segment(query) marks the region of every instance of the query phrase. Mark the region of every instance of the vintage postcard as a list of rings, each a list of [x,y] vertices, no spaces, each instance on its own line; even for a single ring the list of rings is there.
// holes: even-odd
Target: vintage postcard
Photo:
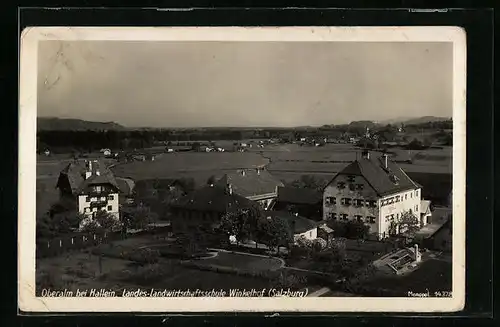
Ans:
[[[465,228],[466,34],[458,27],[205,27],[174,28],[96,27],[34,27],[23,30],[20,41],[19,200],[19,309],[24,312],[377,312],[459,312],[465,304]]]

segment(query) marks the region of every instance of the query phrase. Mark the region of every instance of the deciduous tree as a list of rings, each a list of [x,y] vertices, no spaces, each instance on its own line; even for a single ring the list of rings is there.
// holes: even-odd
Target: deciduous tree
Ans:
[[[236,237],[238,243],[243,240],[247,239],[251,237],[256,236],[257,232],[257,221],[260,217],[260,213],[256,209],[252,209],[248,208],[226,213],[221,219],[220,228],[223,232]]]

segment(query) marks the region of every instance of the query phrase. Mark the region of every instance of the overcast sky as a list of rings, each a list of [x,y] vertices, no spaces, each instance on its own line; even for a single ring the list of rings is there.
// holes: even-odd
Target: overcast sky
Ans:
[[[452,117],[452,43],[438,43],[270,42],[145,42],[103,41],[77,42],[43,41],[39,48],[39,68],[38,115],[65,118],[76,118],[94,121],[113,121],[126,126],[174,127],[227,126],[293,126],[337,124],[358,120],[383,120],[402,117],[416,117],[428,115]]]

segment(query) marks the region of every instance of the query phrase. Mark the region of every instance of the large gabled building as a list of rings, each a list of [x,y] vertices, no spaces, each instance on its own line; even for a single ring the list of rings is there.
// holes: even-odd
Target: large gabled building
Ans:
[[[335,176],[326,186],[323,193],[323,220],[334,220],[346,222],[352,220],[363,222],[370,227],[370,233],[380,239],[387,237],[391,234],[399,234],[406,230],[399,230],[399,226],[395,229],[391,222],[396,222],[407,212],[414,214],[419,220],[421,227],[428,223],[428,212],[421,216],[421,186],[415,182],[398,166],[385,155],[377,158],[370,157],[370,153],[365,151],[361,158],[351,163]]]
[[[96,160],[85,160],[84,162],[78,161],[69,163],[60,173],[56,186],[59,190],[61,198],[68,198],[74,200],[76,204],[78,212],[85,215],[87,218],[83,224],[93,219],[91,218],[100,210],[104,210],[119,220],[119,186],[112,172],[103,164]]]
[[[180,198],[170,205],[172,221],[172,227],[175,232],[182,232],[191,230],[201,229],[211,231],[219,227],[221,219],[225,214],[244,209],[252,209],[259,210],[259,204],[235,193],[230,184],[224,185],[220,183],[216,185],[208,185],[194,191]]]
[[[250,200],[255,201],[264,209],[271,209],[277,197],[278,188],[284,186],[283,182],[271,175],[268,171],[263,168],[257,168],[253,169],[242,169],[235,171],[226,173],[219,179],[214,184],[225,188],[227,184],[231,186],[233,192]]]

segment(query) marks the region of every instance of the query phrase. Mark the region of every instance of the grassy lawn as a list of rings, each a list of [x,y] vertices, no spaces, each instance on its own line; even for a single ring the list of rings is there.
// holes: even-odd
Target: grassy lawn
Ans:
[[[44,274],[50,274],[55,281],[54,289],[67,289],[74,292],[78,289],[104,288],[118,290],[125,288],[133,289],[138,287],[179,290],[186,289],[197,289],[208,290],[217,289],[269,288],[269,282],[263,279],[225,274],[182,267],[177,260],[163,260],[158,264],[141,267],[133,266],[130,261],[112,258],[104,257],[102,261],[102,276],[99,272],[99,257],[85,253],[73,253],[53,258],[37,260],[36,271],[38,288],[40,292],[40,282]],[[142,277],[148,275],[148,271],[157,271],[149,277]],[[139,278],[133,278],[134,274]]]
[[[36,261],[36,271],[37,289],[40,290],[42,276],[48,274],[53,278],[55,284],[49,288],[62,289],[66,288],[73,291],[77,289],[102,288],[112,288],[119,284],[106,280],[100,279],[99,262],[99,257],[86,253],[82,252],[80,253],[72,253],[56,257],[40,259]],[[102,263],[102,274],[108,274],[114,271],[129,269],[130,261],[112,258],[103,258]],[[128,286],[121,283],[120,286]]]
[[[219,252],[217,256],[212,258],[197,261],[197,263],[235,268],[252,271],[275,270],[281,268],[281,262],[274,258],[260,257],[249,255],[230,253],[223,252]]]

